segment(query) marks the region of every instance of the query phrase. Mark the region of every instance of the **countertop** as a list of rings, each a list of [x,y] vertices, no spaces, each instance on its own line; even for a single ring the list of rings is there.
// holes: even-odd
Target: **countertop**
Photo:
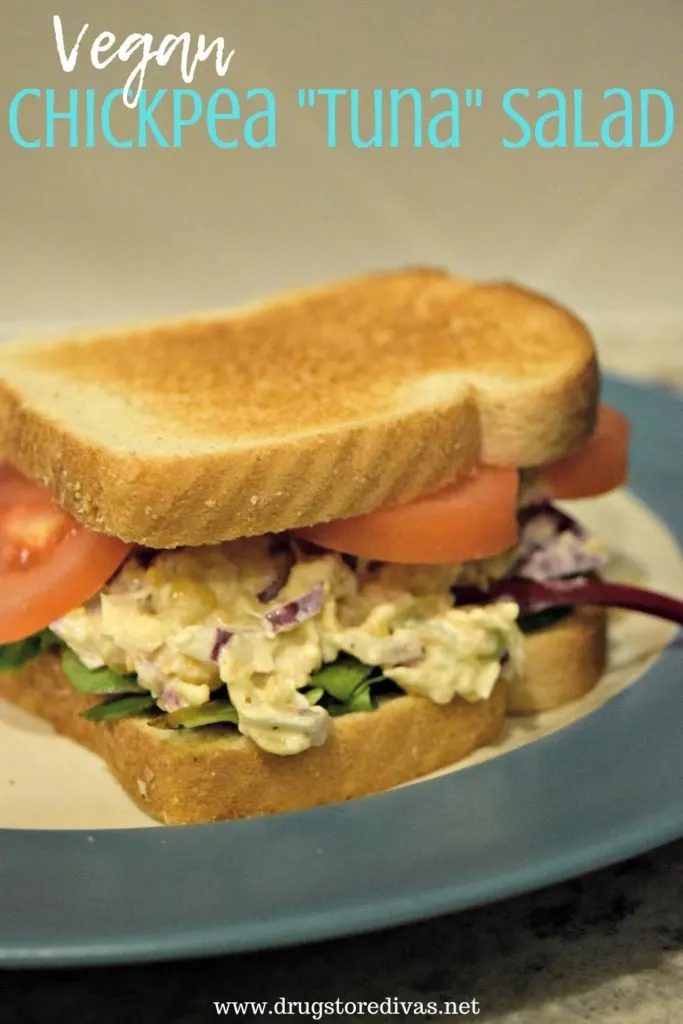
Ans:
[[[477,1000],[481,1013],[440,1019],[467,1019],[500,1024],[580,1024],[678,1024],[683,1014],[683,841],[610,868],[551,888],[475,910],[385,932],[312,946],[193,962],[72,971],[6,973],[0,980],[0,1018],[8,1024],[202,1024],[218,1019],[213,1001],[240,1000],[324,1000],[381,1000],[388,996],[405,1001]],[[415,1013],[347,1019],[420,1021],[431,1018]],[[296,1013],[281,1020],[314,1020]],[[262,1019],[251,1013],[242,1019]]]
[[[624,863],[551,888],[467,912],[393,930],[340,941],[278,951],[193,962],[72,971],[6,973],[0,980],[0,1019],[15,1024],[54,1022],[89,1024],[158,1024],[198,1024],[216,1019],[215,1000],[266,1000],[275,1008],[278,999],[297,1001],[399,1000],[422,1003],[438,1001],[441,1019],[472,1019],[500,1024],[545,1022],[611,1024],[673,1024],[683,1019],[683,840]],[[666,325],[653,344],[645,345],[641,336],[629,342],[617,323],[599,331],[603,362],[608,369],[653,378],[668,387],[683,387],[683,332]],[[393,1005],[398,1012],[361,1019],[427,1020],[428,1013],[406,1012]],[[444,1016],[443,1001],[469,1002],[470,1013]],[[314,1020],[294,1008],[286,1020]],[[242,1019],[261,1019],[256,1013],[245,1013]]]

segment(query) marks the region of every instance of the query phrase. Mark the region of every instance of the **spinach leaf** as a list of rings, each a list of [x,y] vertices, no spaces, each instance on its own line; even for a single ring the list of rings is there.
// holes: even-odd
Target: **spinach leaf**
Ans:
[[[78,690],[82,692],[105,695],[118,694],[141,693],[146,692],[138,685],[135,675],[121,675],[106,667],[92,670],[87,668],[70,649],[65,648],[62,653],[62,668],[70,683]]]
[[[57,647],[60,643],[59,639],[48,628],[40,632],[18,641],[0,646],[0,671],[10,671],[18,669],[44,651]]]
[[[572,614],[573,609],[570,607],[552,607],[536,612],[520,616],[518,620],[518,625],[523,634],[528,634],[534,633],[548,628]]]
[[[96,705],[82,713],[82,717],[91,721],[115,721],[136,716],[154,707],[155,703],[154,698],[148,694],[116,697]]]
[[[351,699],[347,704],[350,711],[370,711],[376,709],[377,704],[372,692],[371,685],[367,685],[359,688],[355,691]]]
[[[329,702],[326,709],[332,717],[337,717],[356,712],[366,712],[376,710],[377,706],[377,702],[372,692],[371,687],[371,681],[358,687],[349,700],[343,703],[335,701]]]
[[[350,701],[355,691],[366,682],[375,670],[374,666],[369,666],[349,657],[340,657],[336,661],[322,667],[311,675],[310,682],[314,688],[321,688],[335,700],[345,704]]]
[[[227,700],[215,699],[205,704],[197,707],[184,708],[164,715],[158,724],[173,727],[196,728],[216,724],[230,724],[237,725],[238,719],[237,712],[233,705]]]

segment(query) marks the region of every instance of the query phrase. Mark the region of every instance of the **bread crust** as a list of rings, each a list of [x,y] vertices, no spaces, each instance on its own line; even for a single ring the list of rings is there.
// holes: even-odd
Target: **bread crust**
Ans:
[[[221,730],[177,731],[155,728],[140,717],[115,723],[93,723],[79,716],[98,699],[75,691],[64,676],[57,655],[47,654],[35,659],[18,672],[0,674],[0,695],[50,722],[57,731],[74,739],[102,757],[125,791],[151,816],[167,824],[189,824],[272,814],[340,802],[385,790],[460,760],[498,735],[504,721],[506,702],[505,685],[498,685],[490,699],[472,704],[458,698],[446,706],[437,706],[423,698],[404,696],[389,700],[378,712],[352,714],[336,719],[325,745],[288,758],[269,754],[241,736]]]
[[[554,709],[582,697],[596,685],[604,671],[607,655],[607,613],[606,608],[583,606],[575,609],[572,614],[548,628],[527,636],[525,646],[527,663],[523,673],[508,683],[508,713],[525,715]]]
[[[354,714],[335,719],[330,737],[323,746],[289,758],[265,753],[243,737],[211,729],[200,732],[161,730],[138,718],[114,723],[92,723],[79,715],[99,699],[75,691],[63,675],[57,654],[46,652],[16,672],[0,674],[0,696],[49,721],[55,729],[98,754],[127,793],[147,813],[165,824],[191,824],[280,813],[345,801],[387,790],[458,762],[478,748],[496,740],[508,709],[526,713],[575,700],[596,684],[605,666],[605,616],[601,610],[580,609],[564,622],[527,638],[524,676],[509,683],[499,682],[489,700],[470,704],[458,697],[448,706],[438,706],[421,697],[403,696],[388,700],[377,712]]]
[[[584,325],[563,308],[530,291],[505,283],[477,284],[434,270],[411,269],[364,277],[282,297],[239,311],[135,326],[97,335],[5,343],[0,350],[0,456],[48,487],[64,509],[95,530],[154,547],[192,546],[305,526],[409,500],[457,480],[484,461],[490,464],[531,467],[555,460],[579,446],[593,431],[598,393],[598,372],[593,342]]]

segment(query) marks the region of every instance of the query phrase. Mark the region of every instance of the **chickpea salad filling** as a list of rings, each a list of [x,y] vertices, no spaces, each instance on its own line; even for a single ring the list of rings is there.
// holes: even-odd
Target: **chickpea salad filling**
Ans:
[[[95,721],[113,721],[142,714],[153,727],[172,729],[235,729],[264,751],[291,756],[326,742],[335,716],[375,710],[384,700],[407,693],[444,705],[458,697],[471,702],[488,699],[500,678],[523,670],[523,633],[545,627],[570,610],[553,608],[522,615],[513,599],[485,600],[489,581],[517,577],[546,580],[594,572],[605,562],[601,548],[576,522],[545,501],[520,508],[520,538],[515,548],[496,558],[459,565],[406,565],[366,561],[321,549],[285,534],[232,541],[213,546],[157,551],[136,548],[96,597],[25,640],[0,647],[0,668],[15,669],[48,648],[58,650],[65,675],[76,689],[103,697],[83,715]]]

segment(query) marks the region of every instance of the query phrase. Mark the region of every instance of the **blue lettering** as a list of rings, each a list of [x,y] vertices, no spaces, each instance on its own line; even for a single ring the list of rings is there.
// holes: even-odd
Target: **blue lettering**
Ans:
[[[390,147],[397,148],[400,144],[400,105],[402,100],[408,98],[412,99],[413,129],[413,148],[421,148],[423,144],[422,137],[422,101],[420,93],[414,88],[401,90],[395,89],[390,89]]]
[[[269,89],[258,88],[247,91],[247,101],[258,95],[264,96],[266,101],[266,109],[254,113],[247,119],[244,130],[244,135],[247,145],[252,148],[274,148],[276,144],[276,116],[275,97]],[[266,131],[264,137],[260,139],[255,136],[254,125],[262,119],[266,119]]]
[[[108,144],[114,148],[121,149],[128,149],[133,147],[133,139],[124,140],[120,140],[115,137],[111,125],[111,109],[114,102],[117,97],[123,97],[124,93],[124,89],[116,89],[107,94],[103,101],[101,111],[101,124],[103,136]]]
[[[604,98],[609,99],[614,96],[620,97],[623,101],[623,109],[616,109],[604,119],[601,128],[601,138],[604,145],[609,148],[633,147],[633,112],[632,99],[629,91],[621,88],[612,88],[604,92]],[[622,133],[616,137],[612,134],[612,126],[620,124]]]
[[[238,146],[238,139],[224,140],[219,137],[216,130],[216,121],[234,121],[240,117],[240,109],[238,97],[232,89],[218,89],[211,95],[207,108],[207,126],[210,138],[214,145],[223,149],[230,149]],[[216,109],[219,99],[224,96],[229,100],[231,110],[227,113],[218,113]]]
[[[503,146],[506,148],[518,149],[527,146],[531,139],[531,130],[529,125],[525,118],[515,110],[512,104],[513,97],[520,96],[529,97],[529,90],[525,89],[510,89],[503,96],[502,104],[504,112],[521,128],[522,132],[520,139],[515,141],[503,138]]]
[[[645,148],[658,148],[667,144],[673,136],[675,118],[674,105],[669,95],[664,91],[657,89],[642,89],[640,96],[641,119],[640,140],[640,147]],[[665,117],[665,125],[663,133],[657,141],[648,137],[650,97],[660,99],[664,105]]]
[[[85,143],[87,148],[94,148],[96,142],[95,135],[95,91],[92,89],[86,89],[85,94],[85,108],[86,106],[85,119],[86,122],[85,127],[86,132]]]
[[[79,92],[77,88],[69,89],[69,110],[65,113],[55,111],[55,89],[47,89],[45,93],[46,105],[46,129],[45,144],[47,148],[55,148],[55,121],[60,120],[65,120],[69,122],[69,146],[75,149],[78,145],[78,108]]]
[[[38,89],[27,88],[20,91],[13,97],[9,109],[9,128],[11,136],[16,143],[23,148],[31,149],[40,148],[42,144],[40,138],[32,141],[26,140],[20,132],[19,123],[19,109],[24,99],[28,96],[32,96],[41,97],[41,91]]]
[[[583,134],[583,93],[581,89],[574,89],[574,110],[575,114],[574,121],[574,147],[578,149],[587,148],[599,148],[599,140],[584,139]]]
[[[567,112],[566,99],[562,91],[554,88],[546,88],[538,91],[537,97],[541,99],[551,95],[557,102],[557,109],[551,110],[540,116],[535,126],[535,140],[540,147],[547,149],[558,147],[564,149],[567,145]],[[552,122],[556,122],[554,136],[546,138],[545,127]]]
[[[154,119],[154,112],[167,92],[167,89],[157,90],[151,103],[147,104],[147,91],[143,88],[140,93],[138,108],[138,145],[142,148],[147,148],[147,129],[150,129],[158,144],[163,148],[168,148],[169,144],[161,132]]]
[[[180,148],[182,144],[183,129],[197,123],[201,116],[202,110],[202,99],[195,89],[175,89],[173,93],[173,147]],[[188,117],[183,117],[183,100],[186,95],[192,102],[192,111]]]
[[[362,139],[360,133],[360,111],[359,104],[360,90],[352,89],[350,95],[350,128],[351,140],[354,146],[361,149],[370,148],[381,148],[383,144],[383,127],[382,123],[383,105],[383,91],[377,87],[373,92],[373,131],[368,142]]]
[[[347,90],[343,89],[319,89],[318,95],[326,97],[328,101],[327,121],[328,127],[328,133],[327,142],[328,148],[336,148],[337,144],[337,101],[338,97],[346,95]]]
[[[431,91],[430,97],[432,100],[442,97],[446,97],[448,101],[447,109],[443,110],[431,117],[428,127],[428,138],[432,147],[440,149],[460,147],[459,118],[459,96],[452,88],[438,88]],[[442,123],[446,124],[447,130],[443,138],[440,134],[439,129]]]

